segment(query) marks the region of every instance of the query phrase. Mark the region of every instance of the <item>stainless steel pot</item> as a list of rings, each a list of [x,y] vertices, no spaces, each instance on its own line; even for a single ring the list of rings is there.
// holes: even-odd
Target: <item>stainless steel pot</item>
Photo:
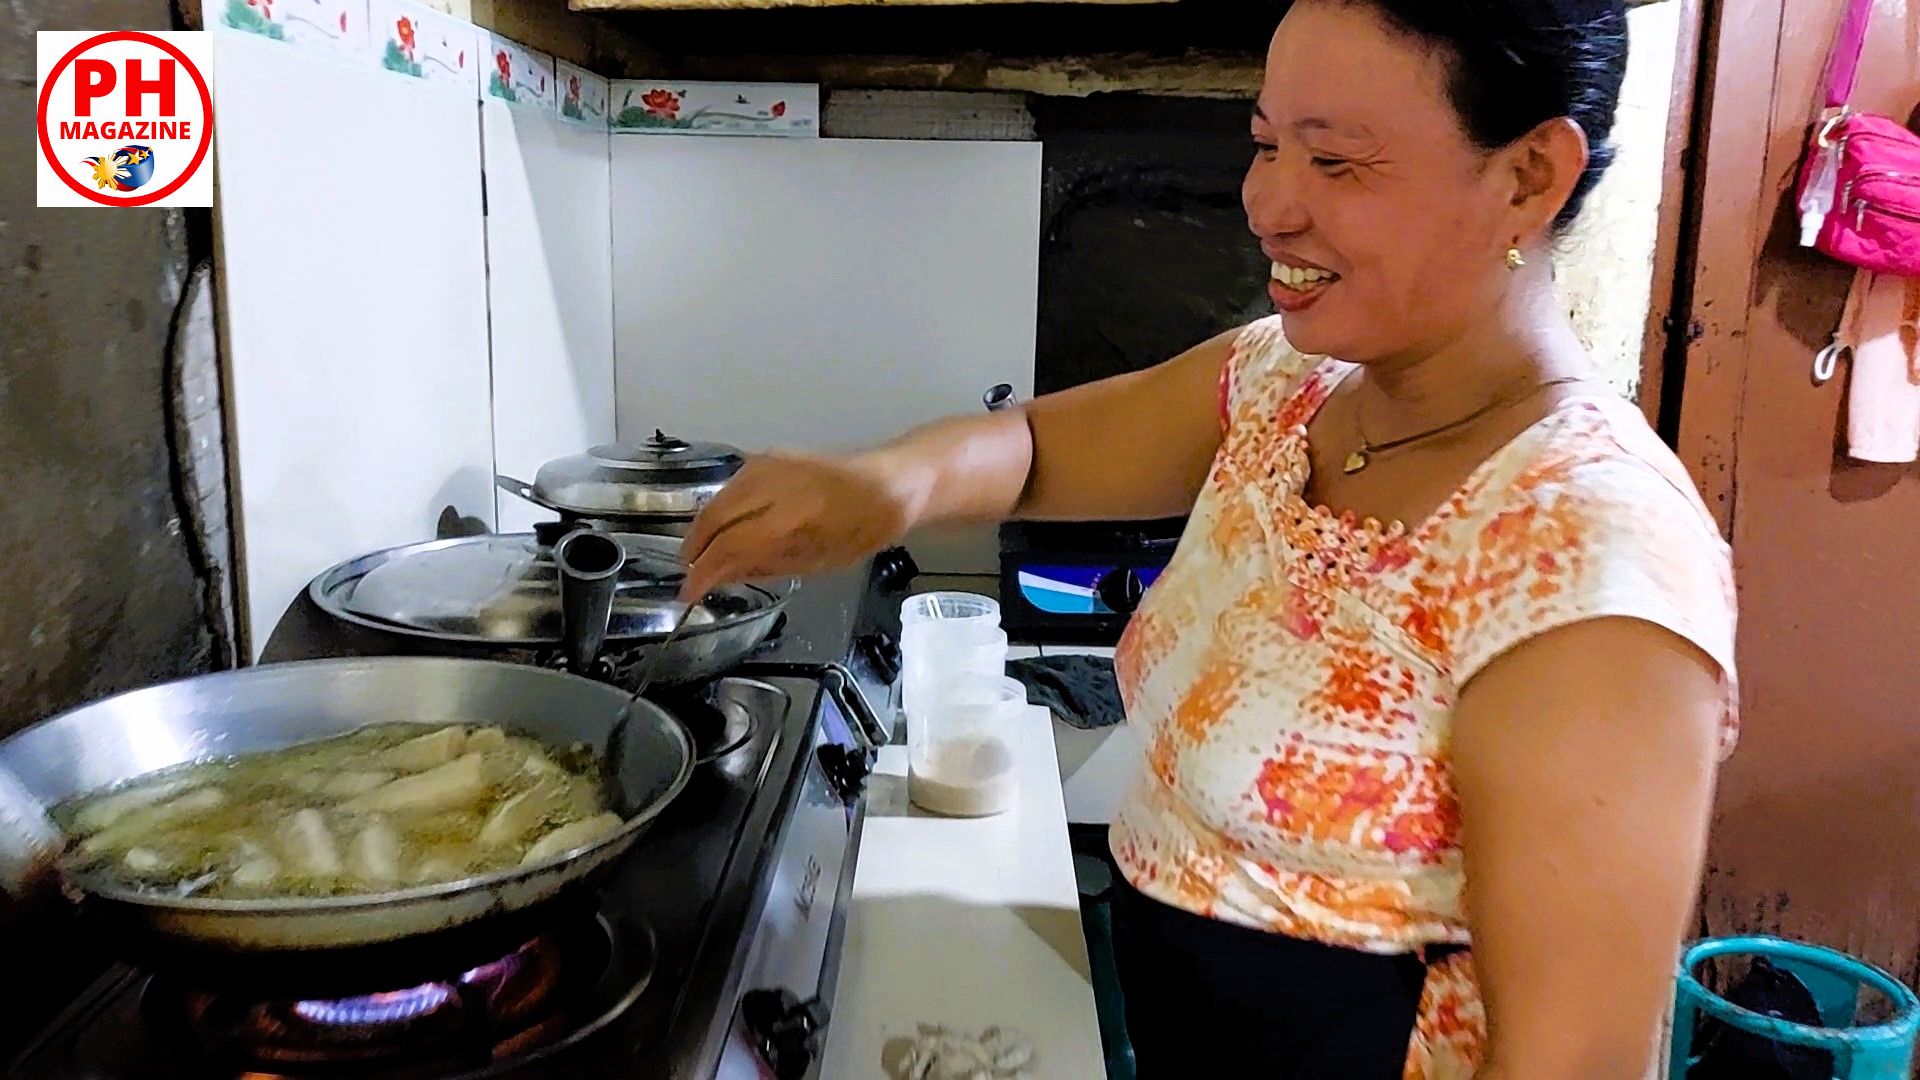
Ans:
[[[563,519],[600,521],[625,526],[648,527],[688,523],[744,464],[745,455],[736,447],[714,442],[691,442],[657,431],[642,444],[605,443],[582,454],[556,459],[540,467],[532,484],[507,475],[495,477],[501,489],[559,513]]]
[[[601,748],[627,696],[615,687],[536,667],[440,658],[365,658],[274,664],[196,677],[110,697],[42,722],[0,743],[0,769],[11,773],[46,807],[117,785],[158,770],[215,757],[277,749],[395,721],[499,725],[559,749],[581,742]],[[695,755],[688,734],[670,714],[649,702],[637,702],[614,765],[630,814],[618,832],[542,864],[441,884],[374,894],[313,899],[211,899],[138,891],[98,875],[62,872],[66,892],[138,951],[211,962],[238,956],[255,961],[255,971],[316,956],[335,959],[437,938],[442,941],[485,939],[487,926],[586,890],[688,783]]]
[[[554,668],[571,667],[578,673],[630,688],[658,650],[657,685],[670,686],[704,681],[729,670],[753,653],[776,629],[795,583],[729,586],[709,593],[677,640],[665,641],[678,611],[678,540],[668,537],[628,534],[614,536],[627,556],[616,575],[602,642],[589,663],[581,663],[581,649],[569,649],[565,601],[552,550],[532,534],[500,534],[408,545],[358,557],[319,575],[308,587],[312,604],[351,631],[340,643],[341,652],[469,656]]]

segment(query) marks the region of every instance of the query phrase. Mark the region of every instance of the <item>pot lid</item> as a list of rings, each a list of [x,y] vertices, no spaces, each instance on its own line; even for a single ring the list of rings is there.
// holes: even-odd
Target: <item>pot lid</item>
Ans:
[[[638,445],[610,443],[594,447],[587,455],[606,467],[634,470],[660,479],[704,478],[716,470],[729,477],[744,462],[744,454],[737,448],[727,444],[707,441],[686,441],[657,429],[647,441]]]
[[[533,486],[539,499],[560,509],[583,513],[633,516],[690,514],[697,511],[743,465],[746,456],[737,448],[723,443],[686,441],[657,429],[649,439],[640,444],[612,443],[598,445],[585,453],[556,459],[540,467]]]
[[[315,579],[308,592],[321,609],[350,621],[443,639],[526,645],[556,644],[563,640],[559,576],[549,547],[540,545],[533,534],[492,534],[416,544],[365,555],[337,566]],[[678,538],[619,533],[627,559],[619,575],[607,635],[609,641],[661,634],[670,629],[678,607]],[[714,591],[688,615],[688,634],[732,624],[759,614],[780,601],[782,594],[753,586],[731,586]]]

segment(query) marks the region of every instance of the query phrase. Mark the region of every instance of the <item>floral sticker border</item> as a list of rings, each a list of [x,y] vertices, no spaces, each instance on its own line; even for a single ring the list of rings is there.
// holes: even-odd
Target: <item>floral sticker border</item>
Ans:
[[[622,132],[818,137],[820,90],[818,84],[667,82],[656,80],[615,80],[491,32],[468,21],[410,0],[211,0],[208,23],[210,29],[267,38],[311,52],[354,61],[424,81],[469,87],[478,95],[550,109],[563,121]]]
[[[432,82],[458,83],[478,91],[479,48],[481,35],[473,24],[428,8],[398,0],[371,0],[372,25],[375,29],[375,62],[387,70]]]
[[[616,132],[683,134],[758,135],[817,137],[819,89],[815,84],[753,84],[616,80],[612,85],[616,102],[612,110],[612,127]]]
[[[490,34],[490,64],[485,70],[485,94],[508,103],[550,109],[555,107],[555,57],[523,45],[497,34]]]
[[[215,0],[213,26],[293,44],[313,52],[362,59],[367,55],[368,0],[223,0]]]
[[[607,127],[610,123],[608,107],[611,95],[611,85],[608,79],[564,60],[556,58],[556,112],[563,120],[592,126]]]

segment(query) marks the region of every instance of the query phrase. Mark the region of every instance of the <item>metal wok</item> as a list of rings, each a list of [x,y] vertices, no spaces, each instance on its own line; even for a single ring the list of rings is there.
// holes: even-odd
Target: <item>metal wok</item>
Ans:
[[[612,686],[531,666],[445,658],[365,658],[273,664],[181,680],[108,698],[40,723],[0,743],[0,768],[11,772],[47,807],[179,764],[314,741],[383,722],[498,725],[561,749],[579,742],[602,748],[627,695]],[[291,977],[318,964],[346,977],[404,977],[409,966],[429,967],[475,949],[511,950],[527,936],[532,913],[585,893],[687,783],[694,763],[690,738],[670,713],[638,701],[618,754],[617,773],[630,814],[619,831],[539,865],[399,891],[325,898],[212,899],[135,890],[99,875],[62,871],[64,890],[127,951],[145,961]]]
[[[676,586],[655,579],[660,566],[678,566],[678,539],[623,533],[615,537],[628,554],[611,599],[606,596],[590,657],[582,658],[566,632],[559,576],[551,547],[532,534],[505,534],[413,544],[360,556],[323,572],[310,583],[306,599],[335,624],[328,650],[336,654],[463,656],[563,669],[632,689],[641,673],[653,666],[658,687],[698,684],[730,671],[777,631],[796,581],[725,587],[705,597],[703,617],[669,643],[668,632],[677,617]]]

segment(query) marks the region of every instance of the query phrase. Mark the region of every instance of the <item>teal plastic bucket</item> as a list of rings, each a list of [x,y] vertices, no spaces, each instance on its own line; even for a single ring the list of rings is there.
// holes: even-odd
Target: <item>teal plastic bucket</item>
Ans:
[[[1920,997],[1885,971],[1834,950],[1773,937],[1749,936],[1702,940],[1685,951],[1679,967],[1668,1073],[1670,1080],[1683,1080],[1695,1059],[1691,1045],[1697,1018],[1703,1013],[1743,1031],[1777,1043],[1826,1051],[1833,1056],[1835,1080],[1911,1080],[1916,1033],[1920,1033]],[[1821,1019],[1820,1026],[1809,1026],[1753,1012],[1724,999],[1701,983],[1696,974],[1708,961],[1731,957],[1762,957],[1801,980],[1811,992]],[[1863,991],[1873,991],[1888,1001],[1888,1018],[1869,1024],[1857,1023]]]

